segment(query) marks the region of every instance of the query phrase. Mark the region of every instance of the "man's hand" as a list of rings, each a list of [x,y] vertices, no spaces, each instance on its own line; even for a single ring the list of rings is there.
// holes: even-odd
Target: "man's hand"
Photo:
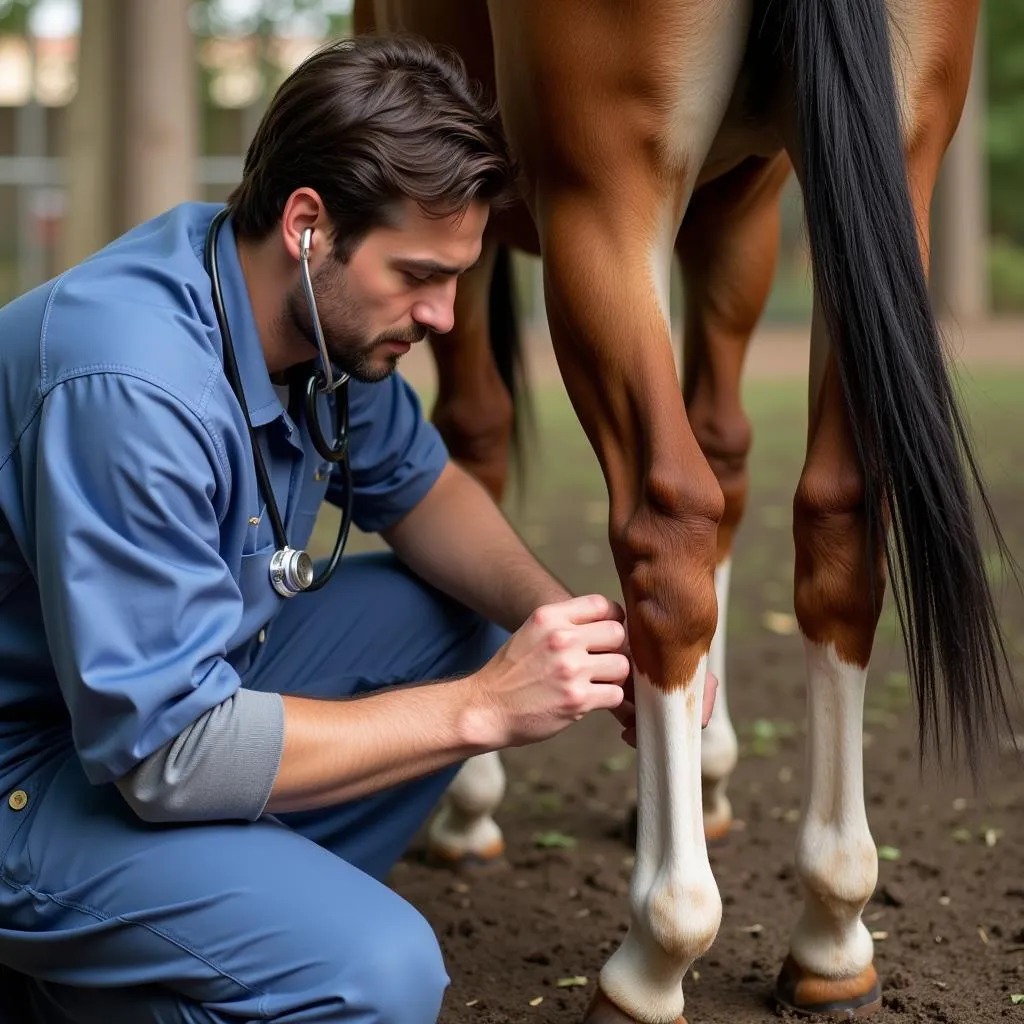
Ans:
[[[625,638],[622,609],[601,595],[587,595],[543,606],[537,609],[483,668],[463,682],[470,687],[470,705],[478,710],[489,745],[499,748],[526,744],[547,739],[596,708],[616,708],[623,702],[623,683],[630,675],[630,661],[622,651]]]
[[[631,676],[624,684],[624,700],[611,711],[623,727],[622,739],[631,746],[635,748],[637,743],[636,724],[636,716],[633,691],[633,681]],[[707,672],[704,686],[702,710],[702,727],[706,727],[713,711],[718,685],[718,680],[711,672]]]

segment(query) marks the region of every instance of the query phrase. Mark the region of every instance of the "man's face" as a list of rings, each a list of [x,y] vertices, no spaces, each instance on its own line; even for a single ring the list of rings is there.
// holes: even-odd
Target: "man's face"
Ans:
[[[475,202],[459,215],[442,219],[426,215],[410,201],[401,208],[395,225],[374,229],[363,239],[346,264],[329,257],[312,273],[313,291],[328,353],[338,369],[356,379],[374,383],[393,373],[401,356],[430,332],[447,333],[453,326],[457,277],[478,260],[489,207]],[[285,315],[290,327],[316,348],[317,342],[301,280],[288,293]]]

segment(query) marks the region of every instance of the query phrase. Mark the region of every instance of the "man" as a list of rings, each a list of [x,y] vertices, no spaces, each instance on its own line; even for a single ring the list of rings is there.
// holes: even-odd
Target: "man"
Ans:
[[[395,364],[414,341],[451,328],[456,280],[477,259],[489,210],[511,187],[510,163],[493,113],[475,96],[454,61],[413,40],[364,40],[324,48],[298,68],[276,95],[248,151],[242,181],[205,253],[215,204],[185,204],[133,229],[92,258],[0,310],[0,787],[0,963],[22,975],[31,1018],[47,1022],[285,1021],[418,1022],[436,1019],[448,978],[426,921],[381,882],[466,756],[550,737],[595,708],[612,708],[632,742],[625,632],[620,608],[599,595],[574,598],[535,561],[479,485],[452,464]],[[381,532],[395,554],[346,558],[325,586],[286,599],[273,586],[270,560],[279,547],[304,548],[323,499],[351,508],[360,529]],[[351,484],[312,442],[300,387],[318,361],[317,317],[334,374],[348,374]],[[300,269],[306,245],[316,309],[307,304]],[[223,303],[218,312],[210,277],[214,265]],[[238,382],[225,368],[233,352]]]

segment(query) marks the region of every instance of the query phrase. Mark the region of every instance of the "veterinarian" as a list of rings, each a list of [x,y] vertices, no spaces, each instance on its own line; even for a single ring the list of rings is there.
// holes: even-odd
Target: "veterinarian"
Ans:
[[[481,487],[453,463],[395,364],[414,342],[451,329],[456,281],[478,258],[488,213],[512,188],[511,165],[496,121],[450,59],[415,41],[362,41],[326,47],[301,65],[277,92],[250,146],[241,183],[225,204],[183,204],[135,228],[75,268],[9,304],[0,314],[0,962],[22,988],[24,1019],[79,1024],[170,1022],[424,1022],[436,1020],[448,978],[430,925],[382,881],[468,755],[547,739],[594,709],[612,708],[632,742],[629,668],[621,608],[601,595],[571,596],[531,555]],[[304,551],[324,499],[341,510],[333,557],[315,566]],[[386,540],[389,553],[340,557],[350,522]]]

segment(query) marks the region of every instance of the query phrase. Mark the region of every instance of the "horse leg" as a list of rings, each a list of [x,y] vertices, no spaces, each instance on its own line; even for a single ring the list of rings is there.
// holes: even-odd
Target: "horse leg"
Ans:
[[[504,795],[506,779],[499,753],[494,751],[468,759],[451,782],[427,831],[427,851],[429,860],[436,865],[460,870],[495,866],[502,862],[505,847],[503,835],[493,816]]]
[[[689,427],[673,359],[669,315],[669,278],[675,238],[695,182],[730,97],[745,44],[750,4],[731,0],[710,5],[644,0],[626,5],[537,0],[514,4],[493,0],[490,6],[504,125],[520,160],[542,247],[546,299],[553,344],[570,400],[598,458],[609,492],[609,538],[624,597],[635,675],[639,811],[636,862],[630,888],[630,926],[622,943],[605,965],[586,1018],[591,1022],[634,1021],[663,1024],[677,1020],[683,1008],[682,980],[692,961],[710,948],[721,920],[721,902],[706,852],[700,792],[701,704],[707,657],[716,622],[714,575],[717,528],[723,505],[721,489]]]
[[[780,225],[779,197],[792,169],[787,156],[783,152],[771,158],[751,158],[729,173],[701,187],[693,197],[676,244],[685,282],[685,315],[683,395],[693,433],[718,480],[724,496],[724,513],[718,528],[715,576],[718,619],[708,663],[719,684],[713,714],[703,734],[701,756],[704,831],[709,842],[725,838],[731,826],[732,808],[725,791],[737,761],[737,739],[728,711],[726,677],[726,630],[732,544],[745,508],[748,490],[747,458],[751,442],[751,427],[741,405],[740,378],[748,343],[767,302],[776,267]]]
[[[430,343],[437,371],[437,393],[431,417],[445,442],[453,459],[484,485],[496,501],[501,502],[506,485],[513,424],[513,407],[509,392],[501,378],[492,352],[489,325],[490,288],[498,250],[497,242],[488,235],[477,264],[460,279],[456,293],[453,328],[447,335],[430,335]]]
[[[432,417],[453,458],[487,488],[495,500],[500,502],[506,482],[512,419],[511,398],[499,375],[492,355],[488,325],[490,286],[497,249],[496,241],[487,237],[478,264],[461,278],[456,293],[453,330],[445,336],[431,336],[430,342],[436,365],[438,386]],[[449,786],[427,831],[427,857],[435,864],[456,868],[491,866],[501,861],[504,853],[504,837],[493,816],[505,793],[505,774],[498,751],[468,759]]]
[[[877,881],[877,857],[866,815],[863,790],[862,719],[868,660],[881,607],[884,578],[881,550],[869,551],[864,512],[864,480],[848,424],[838,372],[818,316],[812,330],[812,363],[826,366],[812,403],[808,452],[794,501],[795,573],[795,612],[804,638],[808,671],[808,792],[797,842],[796,869],[804,890],[803,912],[793,932],[790,952],[777,983],[777,999],[787,1007],[841,1013],[866,1013],[880,1004],[879,982],[873,964],[873,942],[860,917]],[[873,590],[868,578],[869,559],[875,565]]]
[[[899,9],[893,34],[902,68],[897,80],[900,137],[910,201],[908,212],[878,188],[857,181],[844,195],[855,197],[842,211],[862,235],[856,251],[867,265],[885,253],[885,271],[857,278],[870,318],[883,309],[886,319],[858,321],[860,311],[840,299],[845,275],[854,273],[835,237],[814,245],[831,223],[820,199],[808,203],[815,263],[836,257],[831,276],[817,274],[812,333],[812,376],[807,457],[794,500],[795,610],[804,639],[808,671],[808,790],[796,846],[796,866],[805,900],[775,992],[780,1004],[845,1019],[869,1013],[881,1005],[880,984],[873,963],[873,940],[860,917],[877,881],[877,853],[868,825],[863,793],[862,722],[867,670],[886,582],[883,542],[889,527],[905,553],[902,600],[916,623],[907,654],[924,723],[936,712],[935,672],[941,671],[952,717],[951,732],[976,741],[1000,696],[991,672],[997,657],[992,641],[997,630],[959,459],[956,430],[944,415],[954,401],[927,298],[930,203],[942,156],[956,125],[967,86],[976,2],[941,0],[922,12]],[[855,437],[863,447],[869,414],[851,403],[842,386],[843,346],[862,341],[870,330],[881,330],[890,388],[873,418],[918,416],[911,430],[904,420],[900,435],[916,448],[917,471],[908,485],[893,473],[886,448],[868,451],[874,481],[867,478]],[[872,238],[869,215],[885,226]],[[909,332],[919,331],[916,351],[907,346]],[[821,291],[829,295],[833,315],[828,317]],[[846,117],[850,101],[837,93]],[[919,254],[923,276],[912,265]]]

